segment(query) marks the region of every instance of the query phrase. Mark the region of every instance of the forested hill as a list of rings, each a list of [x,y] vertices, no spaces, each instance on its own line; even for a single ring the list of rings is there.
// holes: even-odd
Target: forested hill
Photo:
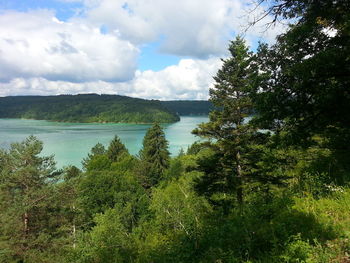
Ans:
[[[147,100],[128,97],[124,96],[114,95],[80,94],[77,95],[41,96],[13,96],[0,98],[0,118],[19,118],[45,120],[71,122],[113,122],[136,123],[151,123],[155,122],[168,123],[179,121],[179,116],[174,112],[170,110],[156,100]]]
[[[161,101],[162,104],[170,110],[177,113],[179,115],[183,115],[181,116],[188,115],[208,115],[211,110],[212,110],[213,106],[211,102],[202,100],[179,100],[177,101]]]

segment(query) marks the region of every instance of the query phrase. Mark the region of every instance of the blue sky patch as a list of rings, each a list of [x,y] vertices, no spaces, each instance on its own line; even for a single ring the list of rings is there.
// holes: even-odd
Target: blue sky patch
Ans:
[[[54,10],[57,18],[62,21],[67,21],[71,17],[79,12],[83,7],[81,3],[77,2],[65,2],[50,0],[37,0],[33,1],[27,0],[0,0],[0,11],[10,10],[14,10],[22,12],[26,12],[30,10],[41,9],[45,9]]]
[[[141,54],[138,61],[140,71],[148,70],[152,70],[157,71],[164,69],[166,67],[173,65],[178,64],[182,57],[177,56],[173,55],[170,55],[159,52],[159,50],[160,42],[156,42],[148,44],[147,44],[142,47],[141,48]]]

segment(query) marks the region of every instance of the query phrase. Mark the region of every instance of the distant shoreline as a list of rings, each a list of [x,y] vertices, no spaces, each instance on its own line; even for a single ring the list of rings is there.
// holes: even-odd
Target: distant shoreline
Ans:
[[[150,122],[77,122],[66,121],[52,120],[44,119],[24,118],[8,118],[0,117],[0,120],[23,120],[42,121],[53,122],[69,124],[122,124],[120,125],[125,124],[144,125],[150,125],[154,123]],[[181,119],[181,117],[208,117],[208,115],[206,114],[191,114],[189,115],[179,115],[180,120],[173,122],[162,122],[159,124],[171,124],[179,122]]]
[[[170,101],[148,100],[117,95],[78,94],[80,95],[37,96],[18,96],[0,97],[0,118],[10,118],[34,120],[41,120],[72,123],[100,123],[102,124],[113,123],[144,124],[161,123],[175,123],[179,121],[181,116],[206,116],[212,108],[212,104],[207,101]]]

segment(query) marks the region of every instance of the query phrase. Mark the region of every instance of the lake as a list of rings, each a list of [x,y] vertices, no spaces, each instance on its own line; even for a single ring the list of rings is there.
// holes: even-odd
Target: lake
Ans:
[[[55,159],[57,163],[57,167],[60,168],[66,165],[74,165],[80,168],[81,162],[87,155],[91,148],[99,142],[107,146],[114,136],[118,135],[126,146],[131,154],[137,154],[141,148],[143,138],[147,130],[152,125],[140,124],[123,124],[119,123],[115,124],[75,123],[70,123],[54,122],[38,120],[6,119],[0,119],[0,148],[9,149],[11,142],[18,142],[23,140],[30,135],[34,135],[45,143],[42,155],[55,155]],[[182,116],[180,121],[176,123],[162,125],[167,139],[169,142],[169,150],[173,156],[178,154],[182,147],[185,151],[193,142],[200,139],[190,133],[198,124],[208,121],[208,117],[202,116]]]

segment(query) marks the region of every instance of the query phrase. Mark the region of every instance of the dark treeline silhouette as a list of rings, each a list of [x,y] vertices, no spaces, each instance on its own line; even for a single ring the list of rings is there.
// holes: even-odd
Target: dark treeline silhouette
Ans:
[[[4,97],[0,98],[0,118],[20,118],[72,122],[114,122],[137,123],[151,123],[155,122],[166,123],[174,122],[179,120],[178,115],[164,107],[158,100],[148,100],[133,98],[125,96],[113,95],[82,94],[78,95],[41,96],[18,96]]]
[[[179,115],[207,115],[211,109],[211,103],[207,101],[168,101],[148,100],[116,95],[80,94],[77,95],[39,96],[18,96],[0,97],[0,118],[17,118],[72,122],[111,122],[134,123],[151,123],[155,122],[164,123],[169,123],[179,121]]]

